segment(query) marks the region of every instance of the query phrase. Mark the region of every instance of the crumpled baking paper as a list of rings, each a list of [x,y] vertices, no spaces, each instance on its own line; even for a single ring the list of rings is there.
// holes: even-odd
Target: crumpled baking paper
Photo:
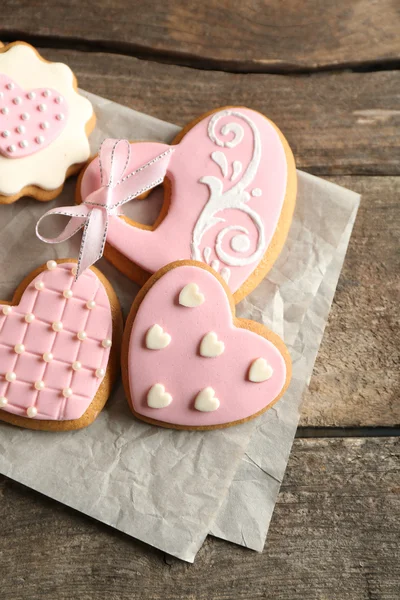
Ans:
[[[24,430],[0,423],[0,472],[17,481],[179,558],[192,562],[208,533],[257,550],[262,549],[296,429],[302,393],[310,378],[314,361],[320,344],[359,202],[359,195],[299,171],[299,190],[294,219],[285,247],[270,273],[255,291],[238,306],[237,315],[263,322],[284,338],[293,358],[294,374],[292,383],[284,397],[260,418],[229,429],[206,432],[187,432],[157,428],[134,419],[128,407],[121,383],[117,385],[104,410],[89,428],[75,432],[53,433]],[[0,206],[1,259],[0,298],[11,299],[13,291],[24,276],[49,258],[77,257],[81,236],[56,246],[48,246],[37,240],[34,229],[37,220],[49,208],[73,203],[75,181],[68,181],[61,196],[51,203],[44,204],[26,199],[9,206]],[[104,137],[124,137],[134,140],[157,140],[170,142],[180,128],[85,92],[94,105],[98,117],[97,126],[91,137],[91,148],[95,153]],[[138,288],[103,259],[98,265],[115,287],[126,316]],[[156,189],[146,201],[128,203],[125,213],[144,223],[153,223],[162,203],[161,191]],[[54,233],[60,225],[54,223]]]

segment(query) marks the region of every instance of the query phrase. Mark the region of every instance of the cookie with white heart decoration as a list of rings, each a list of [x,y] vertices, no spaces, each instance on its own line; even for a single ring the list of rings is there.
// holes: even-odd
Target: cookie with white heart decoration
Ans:
[[[133,304],[125,327],[122,352],[122,371],[125,390],[131,410],[140,419],[158,425],[180,429],[214,429],[241,423],[262,413],[281,397],[289,383],[291,375],[291,360],[285,345],[278,336],[259,323],[235,317],[233,296],[223,279],[210,266],[194,261],[178,261],[160,269],[142,288]],[[157,344],[157,352],[147,343],[148,335],[157,325],[160,334],[169,336],[168,344]],[[201,297],[201,302],[188,302],[188,289],[194,291],[197,298]]]
[[[78,93],[76,80],[71,70],[65,64],[51,63],[44,60],[32,46],[21,42],[17,42],[0,48],[0,203],[11,203],[23,195],[29,195],[40,200],[50,200],[60,193],[65,178],[77,172],[90,155],[88,136],[95,124],[94,113],[90,102]]]
[[[27,428],[57,431],[77,429],[87,426],[96,418],[107,400],[114,380],[118,372],[120,343],[122,335],[122,318],[117,298],[111,286],[104,276],[95,268],[86,270],[75,282],[75,262],[67,260],[49,260],[47,264],[33,272],[20,284],[11,303],[0,303],[0,420]]]

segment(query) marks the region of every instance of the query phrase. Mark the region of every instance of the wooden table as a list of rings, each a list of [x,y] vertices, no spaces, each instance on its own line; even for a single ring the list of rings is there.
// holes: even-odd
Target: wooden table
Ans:
[[[400,156],[399,145],[400,105],[400,6],[393,0],[286,1],[102,0],[1,0],[0,39],[5,42],[21,39],[35,44],[46,58],[69,63],[83,88],[152,115],[182,125],[210,108],[230,104],[243,104],[267,114],[283,130],[294,150],[298,167],[363,194],[363,199],[309,391],[305,398],[301,422],[270,529],[266,550],[260,554],[209,537],[192,566],[175,560],[6,479],[0,477],[0,597],[5,600],[242,600],[398,600],[400,596],[399,358],[400,340]]]

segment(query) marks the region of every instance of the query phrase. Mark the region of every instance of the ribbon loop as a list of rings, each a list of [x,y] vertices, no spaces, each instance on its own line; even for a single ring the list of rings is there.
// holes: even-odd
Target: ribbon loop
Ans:
[[[100,147],[98,160],[100,172],[101,186],[82,199],[82,204],[78,206],[56,208],[45,213],[39,220],[36,226],[36,235],[43,241],[49,243],[59,243],[67,240],[81,229],[84,229],[79,253],[76,280],[83,270],[87,269],[102,257],[106,240],[109,216],[118,212],[119,207],[163,182],[166,173],[171,155],[174,150],[173,146],[137,169],[127,172],[131,156],[131,146],[128,140],[110,139],[105,140]],[[71,218],[64,229],[58,236],[51,238],[44,237],[39,232],[40,223],[46,218],[53,215],[62,215]]]

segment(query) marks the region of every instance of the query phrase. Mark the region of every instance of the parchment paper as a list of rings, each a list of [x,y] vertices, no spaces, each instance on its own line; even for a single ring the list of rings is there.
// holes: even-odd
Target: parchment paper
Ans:
[[[336,285],[358,203],[357,195],[300,172],[300,187],[295,216],[287,243],[273,270],[252,295],[241,303],[237,314],[264,322],[284,338],[293,355],[295,377],[286,396],[261,418],[234,428],[210,432],[183,432],[155,428],[132,418],[120,383],[97,420],[86,430],[66,433],[31,432],[0,424],[0,472],[24,484],[171,554],[191,562],[209,531],[223,538],[257,549],[262,548],[278,490],[282,479],[297,423],[301,394],[309,379]],[[53,257],[76,257],[80,236],[60,246],[47,246],[35,238],[34,227],[39,217],[50,207],[73,203],[75,182],[69,181],[60,197],[50,205],[24,199],[13,205],[0,207],[1,258],[0,297],[8,300],[20,280],[35,267]],[[108,136],[170,141],[180,128],[87,93],[95,107],[99,123],[91,138],[92,151],[96,151],[103,138]],[[126,315],[138,288],[104,260],[97,264],[114,285]],[[126,212],[145,224],[153,222],[160,208],[161,194],[156,191],[147,201],[128,204]]]

